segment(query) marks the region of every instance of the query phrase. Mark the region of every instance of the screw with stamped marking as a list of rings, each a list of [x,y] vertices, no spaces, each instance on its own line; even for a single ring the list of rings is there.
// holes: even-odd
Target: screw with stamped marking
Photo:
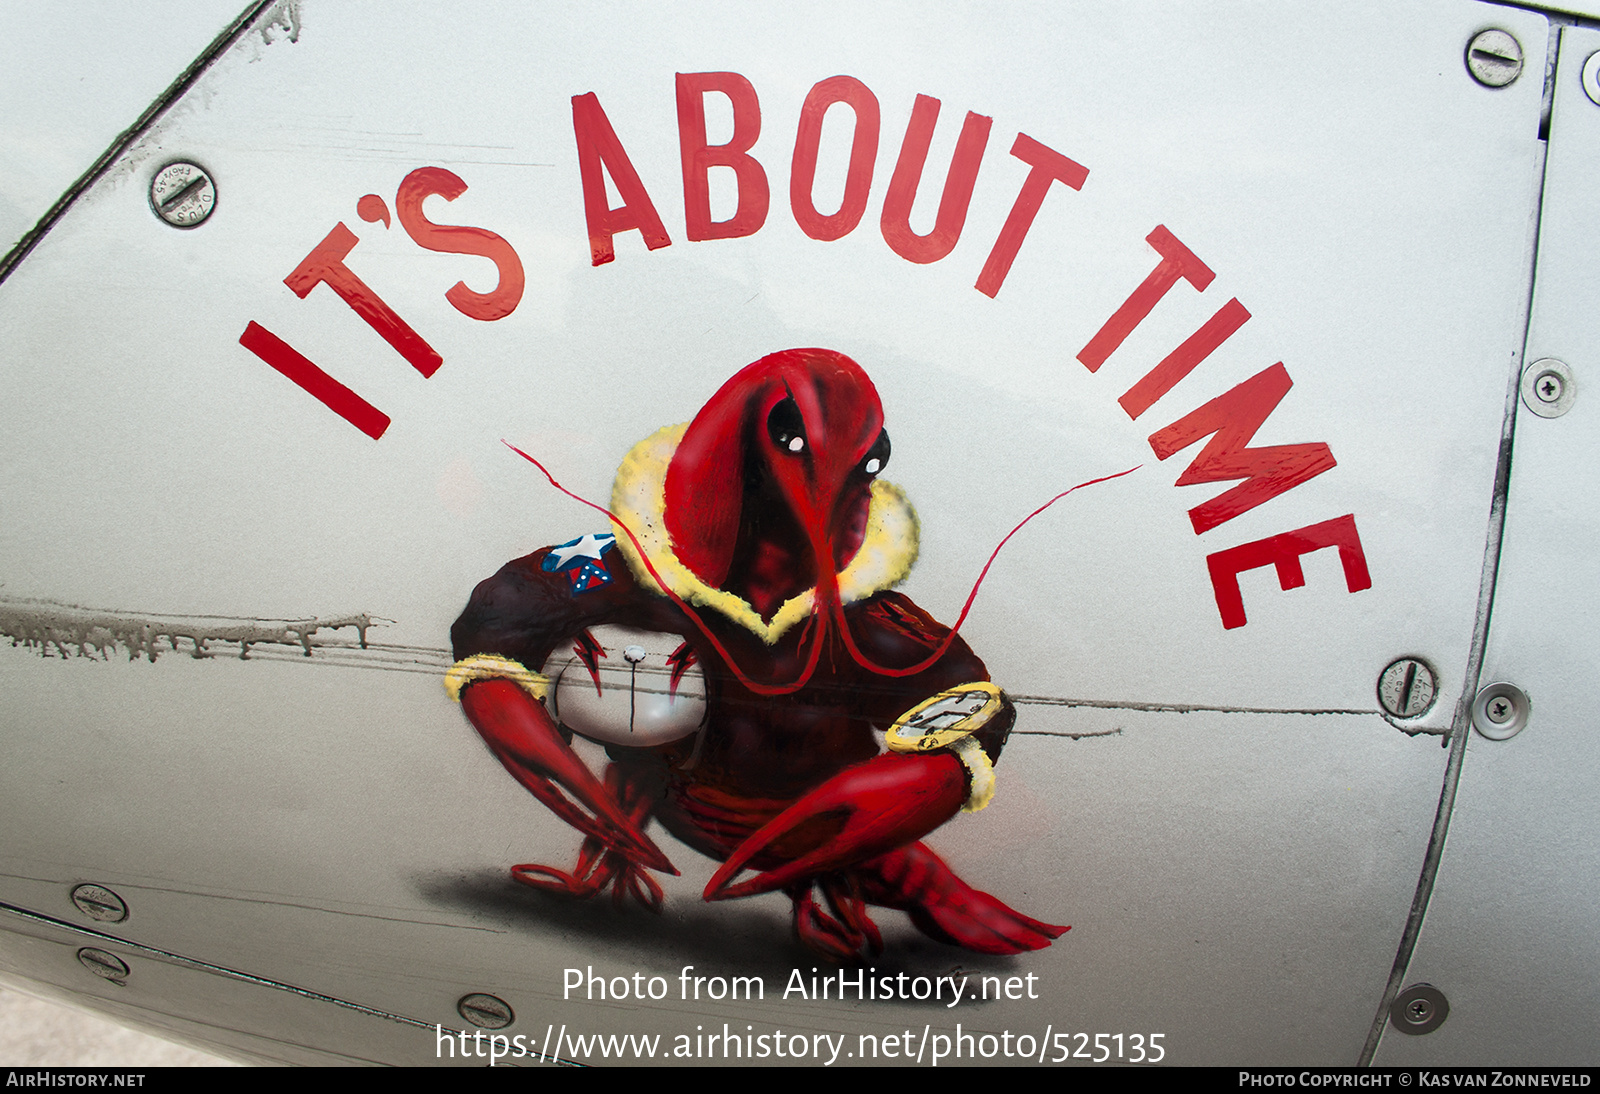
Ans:
[[[495,996],[485,993],[473,993],[463,997],[458,1001],[457,1010],[461,1017],[472,1025],[487,1029],[501,1029],[511,1024],[514,1019],[514,1013],[507,1003]]]
[[[194,228],[210,216],[216,204],[216,189],[213,181],[207,172],[196,164],[181,161],[165,165],[153,178],[150,189],[150,204],[157,216],[170,225],[182,228]]]
[[[1431,667],[1420,659],[1408,657],[1396,660],[1383,671],[1378,682],[1378,698],[1383,708],[1391,717],[1408,719],[1421,716],[1431,708],[1437,691],[1437,679]]]
[[[1523,54],[1518,40],[1503,29],[1490,29],[1481,32],[1472,39],[1468,46],[1465,59],[1468,70],[1475,80],[1484,86],[1494,88],[1507,86],[1517,79],[1523,67]]]
[[[129,974],[130,970],[126,963],[116,956],[102,949],[90,947],[85,947],[76,952],[78,960],[88,970],[105,979],[121,984]]]
[[[93,884],[80,884],[71,891],[71,901],[85,916],[98,921],[112,923],[121,922],[129,917],[126,903],[114,892],[102,886]]]

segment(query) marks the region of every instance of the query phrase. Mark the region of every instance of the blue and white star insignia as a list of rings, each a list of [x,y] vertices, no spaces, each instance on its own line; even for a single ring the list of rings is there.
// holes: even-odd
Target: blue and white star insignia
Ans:
[[[587,534],[567,543],[551,548],[541,564],[542,571],[553,573],[564,573],[569,577],[574,594],[590,591],[608,584],[613,580],[603,556],[615,547],[615,536],[611,534]]]

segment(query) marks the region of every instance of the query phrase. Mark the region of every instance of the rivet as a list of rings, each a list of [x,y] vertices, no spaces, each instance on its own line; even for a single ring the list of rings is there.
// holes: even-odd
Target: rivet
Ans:
[[[488,1029],[499,1029],[507,1027],[514,1021],[514,1013],[507,1003],[495,996],[484,993],[474,993],[462,997],[457,1004],[457,1011],[464,1020],[477,1027]]]
[[[80,884],[71,891],[71,902],[85,915],[94,920],[111,923],[122,922],[128,918],[128,909],[126,903],[117,894],[105,887],[94,884]]]
[[[1486,87],[1497,88],[1507,86],[1517,79],[1523,67],[1523,54],[1519,42],[1508,32],[1498,29],[1490,29],[1481,32],[1472,39],[1467,48],[1465,59],[1469,71],[1473,78]]]
[[[170,225],[181,228],[194,228],[210,217],[216,202],[216,190],[213,181],[205,170],[193,163],[180,161],[169,164],[158,171],[151,183],[150,192],[151,207],[158,217]]]

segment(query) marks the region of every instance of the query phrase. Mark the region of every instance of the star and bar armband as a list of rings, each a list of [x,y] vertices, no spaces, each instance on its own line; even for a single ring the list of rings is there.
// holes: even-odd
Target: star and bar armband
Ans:
[[[945,749],[953,753],[967,769],[970,777],[968,801],[962,806],[962,812],[977,812],[989,804],[994,794],[995,780],[992,760],[976,735],[1007,710],[1009,705],[1002,691],[990,681],[976,681],[942,691],[903,713],[886,732],[886,744],[891,751],[904,753],[923,752]]]

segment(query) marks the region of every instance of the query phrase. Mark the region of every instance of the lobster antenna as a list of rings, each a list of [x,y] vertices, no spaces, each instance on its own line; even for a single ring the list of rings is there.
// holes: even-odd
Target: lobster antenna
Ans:
[[[971,590],[954,625],[932,654],[922,661],[909,667],[899,669],[878,665],[859,650],[843,613],[842,604],[835,600],[834,607],[838,626],[848,651],[857,664],[875,674],[892,677],[911,676],[926,670],[943,657],[955,640],[995,559],[1012,537],[1032,520],[1066,496],[1080,489],[1129,475],[1140,468],[1142,464],[1123,471],[1082,482],[1054,496],[1025,517],[1002,539],[989,556]]]
[[[819,617],[811,651],[806,664],[794,682],[782,685],[763,684],[751,678],[738,666],[730,652],[721,643],[698,613],[672,590],[653,565],[633,529],[619,517],[608,509],[584,498],[561,485],[541,462],[503,438],[502,443],[536,467],[559,492],[588,507],[604,514],[628,536],[645,567],[660,588],[697,627],[732,671],[741,684],[755,694],[773,696],[792,694],[806,685],[816,669],[827,628],[826,616]]]

